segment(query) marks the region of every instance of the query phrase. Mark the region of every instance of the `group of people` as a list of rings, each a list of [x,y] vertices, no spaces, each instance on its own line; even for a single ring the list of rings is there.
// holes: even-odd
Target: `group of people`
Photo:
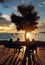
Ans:
[[[37,47],[34,43],[33,45],[29,45],[28,48],[28,49],[33,51],[34,49],[37,55]],[[12,45],[13,41],[11,38],[8,43],[10,47],[12,46],[13,44]],[[20,41],[19,37],[16,42],[19,43],[17,42],[21,42]],[[21,45],[19,44],[15,44],[17,45],[16,48],[17,46],[21,47]],[[36,40],[32,39],[32,43],[33,42]],[[14,48],[15,46],[16,45],[13,46]],[[11,46],[10,46],[10,45],[11,45]]]

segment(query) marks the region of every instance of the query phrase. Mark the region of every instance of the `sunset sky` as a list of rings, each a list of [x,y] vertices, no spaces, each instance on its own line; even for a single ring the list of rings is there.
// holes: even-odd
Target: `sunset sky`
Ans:
[[[35,10],[37,11],[39,16],[40,16],[40,20],[38,20],[39,24],[38,25],[39,28],[36,30],[34,31],[37,32],[45,32],[45,0],[4,0],[4,3],[1,3],[0,1],[0,14],[2,13],[2,16],[1,14],[0,16],[4,17],[7,21],[8,19],[8,24],[6,21],[4,22],[0,20],[0,32],[16,32],[16,28],[14,24],[9,21],[11,21],[10,16],[12,12],[13,14],[13,12],[18,15],[22,15],[17,11],[17,6],[23,4],[27,4],[25,5],[32,4],[35,6]],[[6,24],[6,25],[5,26],[5,24]]]

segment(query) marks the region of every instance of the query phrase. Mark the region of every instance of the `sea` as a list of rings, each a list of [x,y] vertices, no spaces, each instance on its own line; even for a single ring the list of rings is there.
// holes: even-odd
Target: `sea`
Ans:
[[[14,41],[18,40],[16,39],[18,38],[21,40],[19,41],[24,41],[24,34],[22,33],[0,33],[0,40],[8,40],[12,39]]]
[[[25,37],[23,33],[0,33],[0,40],[8,40],[12,39],[14,41],[18,40],[16,39],[19,38],[21,42],[22,41],[25,41]],[[34,39],[37,41],[45,41],[45,33],[38,33],[34,34],[34,32],[30,38],[31,40]]]

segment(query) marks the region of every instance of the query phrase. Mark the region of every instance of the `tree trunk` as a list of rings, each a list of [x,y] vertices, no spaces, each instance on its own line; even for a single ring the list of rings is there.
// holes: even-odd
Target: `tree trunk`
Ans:
[[[25,41],[28,42],[30,40],[26,38],[26,34],[30,31],[26,31],[25,29]]]
[[[26,38],[26,34],[27,32],[25,30],[25,42],[27,39]]]

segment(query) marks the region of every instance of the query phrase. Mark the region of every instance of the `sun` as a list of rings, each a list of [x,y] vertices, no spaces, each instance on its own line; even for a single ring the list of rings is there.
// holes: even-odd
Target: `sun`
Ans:
[[[30,39],[31,35],[28,31],[26,34],[26,38],[29,39]]]

